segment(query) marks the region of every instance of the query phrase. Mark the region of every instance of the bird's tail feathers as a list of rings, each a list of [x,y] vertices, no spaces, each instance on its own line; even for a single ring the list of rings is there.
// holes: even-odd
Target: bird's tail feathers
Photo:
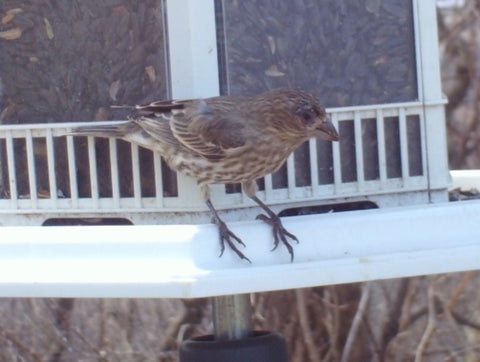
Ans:
[[[113,137],[120,138],[128,134],[139,130],[139,126],[135,123],[131,121],[126,121],[120,124],[102,125],[91,125],[74,128],[69,132],[64,135],[73,135],[103,137]]]
[[[149,103],[138,105],[111,105],[110,108],[121,109],[130,109],[134,110],[131,116],[133,118],[144,116],[157,116],[177,110],[183,109],[188,102],[192,102],[189,100],[179,100],[181,101],[173,100],[160,100]]]
[[[110,105],[110,108],[119,109],[134,109],[135,107],[136,106],[126,105]]]

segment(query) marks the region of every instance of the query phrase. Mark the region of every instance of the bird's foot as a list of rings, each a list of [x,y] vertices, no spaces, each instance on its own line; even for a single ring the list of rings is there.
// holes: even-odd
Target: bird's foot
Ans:
[[[212,214],[214,223],[218,226],[220,240],[221,250],[219,257],[221,257],[225,250],[225,243],[242,259],[247,261],[251,263],[250,259],[247,257],[236,247],[235,242],[245,247],[246,246],[239,237],[234,234],[228,227],[225,222],[221,219],[216,209],[215,209],[208,196],[208,187],[206,190],[206,205],[210,210]]]
[[[272,230],[274,238],[274,246],[271,250],[275,250],[278,246],[280,242],[286,247],[289,253],[291,258],[292,263],[294,258],[294,253],[293,248],[287,238],[294,240],[298,244],[299,242],[296,236],[286,230],[283,225],[280,218],[272,212],[273,213],[268,216],[264,214],[258,214],[257,218],[272,226]]]
[[[221,249],[219,257],[223,255],[225,248],[225,243],[242,259],[247,261],[251,263],[250,259],[243,254],[235,245],[234,241],[244,247],[246,246],[238,236],[234,234],[222,220],[219,219],[215,220],[219,230]]]

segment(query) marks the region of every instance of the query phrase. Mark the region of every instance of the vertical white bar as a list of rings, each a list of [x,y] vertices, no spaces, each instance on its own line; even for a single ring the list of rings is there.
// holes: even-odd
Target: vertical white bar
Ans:
[[[443,98],[440,75],[439,49],[438,42],[436,4],[435,0],[413,0],[414,10],[414,20],[417,58],[417,77],[419,81],[419,99],[425,103],[430,101],[434,102]],[[443,105],[429,106],[424,106],[424,114],[426,157],[426,166],[429,190],[446,189],[451,182],[449,172],[446,129],[445,124],[445,113]],[[448,198],[446,193],[443,201]],[[432,202],[438,201],[432,198]]]
[[[171,86],[171,96],[175,99],[193,98],[215,96],[219,94],[219,84],[215,14],[214,0],[166,0],[166,6],[168,30],[168,43]],[[178,175],[178,199],[179,204],[191,205],[204,204],[203,198],[194,179],[183,175]]]
[[[415,55],[417,79],[417,84],[418,100],[424,100],[424,92],[423,66],[422,55],[421,42],[422,38],[420,28],[420,24],[421,22],[419,17],[420,12],[418,2],[417,0],[412,0],[413,16],[413,22],[415,42]],[[423,0],[419,2],[427,2],[431,0]]]
[[[14,150],[12,134],[10,130],[6,130],[6,143],[7,159],[7,163],[9,178],[9,188],[11,200],[11,204],[13,208],[18,208],[18,197],[17,182],[15,168]]]
[[[162,207],[163,207],[164,203],[163,202],[163,186],[162,177],[161,158],[160,154],[158,152],[154,152],[153,155],[154,168],[155,188],[156,202],[157,206]]]
[[[111,181],[112,193],[113,205],[116,209],[120,207],[120,201],[119,178],[118,165],[117,150],[117,146],[116,139],[112,138],[109,138],[109,149],[110,165]]]
[[[377,139],[378,154],[379,168],[379,172],[380,182],[383,189],[386,185],[387,175],[386,150],[385,140],[384,121],[383,110],[380,108],[376,110]]]
[[[359,191],[362,191],[364,188],[365,175],[364,174],[364,165],[363,148],[362,129],[360,113],[359,111],[354,111],[354,129],[355,151],[356,158],[357,178],[357,183]]]
[[[30,194],[31,204],[32,209],[37,209],[37,202],[38,198],[37,191],[36,175],[35,168],[35,162],[34,155],[32,134],[31,129],[26,129],[26,141],[27,163],[28,177]]]
[[[318,175],[318,170],[317,147],[317,140],[313,138],[309,140],[309,145],[310,165],[311,183],[313,195],[319,194],[318,193],[319,184]]]
[[[339,147],[340,142],[332,142],[332,148],[333,170],[334,188],[337,193],[342,182],[341,175],[341,170],[340,149],[340,145]],[[338,113],[332,113],[331,117],[331,121],[337,130],[339,130],[338,123]]]
[[[182,174],[184,173],[177,172],[177,176],[178,196],[176,199],[176,204],[180,207],[198,207],[202,206],[205,207],[205,201],[203,195],[200,191],[196,179],[192,177]]]
[[[420,125],[420,136],[419,134],[421,145],[421,149],[422,171],[422,175],[427,178],[428,174],[427,165],[428,165],[427,156],[428,156],[427,149],[426,135],[425,126],[425,121],[424,112],[420,111],[418,114]]]
[[[417,63],[417,79],[418,83],[419,99],[425,102],[432,101],[436,101],[442,98],[440,71],[440,61],[438,41],[437,23],[436,0],[413,0],[414,25],[415,39],[415,48]]]
[[[139,160],[139,150],[137,145],[132,143],[131,146],[131,155],[133,182],[133,188],[135,204],[136,207],[141,207],[142,202],[141,201],[141,184]]]
[[[57,190],[55,167],[54,150],[53,141],[52,128],[47,128],[46,133],[46,144],[47,158],[48,170],[49,184],[50,198],[54,204],[53,205],[55,208],[58,197]]]
[[[264,178],[265,197],[265,200],[268,201],[272,198],[273,192],[272,176],[271,174],[267,174]]]
[[[97,208],[99,204],[98,178],[97,172],[97,168],[95,150],[95,144],[93,136],[88,136],[87,139],[88,153],[90,177],[91,198],[93,202],[93,207]]]
[[[172,98],[179,99],[215,96],[219,94],[219,87],[216,32],[214,0],[166,0],[167,21],[168,25],[168,37],[171,77]]]
[[[294,157],[294,153],[291,153],[288,157],[286,162],[287,168],[287,178],[288,192],[289,198],[294,198],[295,196],[295,190],[296,186],[295,181],[295,172]]]
[[[405,108],[401,106],[398,110],[399,116],[399,132],[400,144],[401,166],[402,176],[404,180],[408,180],[409,176],[409,166],[408,153],[407,132],[406,121]]]
[[[67,150],[68,168],[69,178],[70,194],[72,206],[74,208],[78,207],[78,190],[76,170],[75,154],[74,147],[73,136],[66,136],[67,142]]]

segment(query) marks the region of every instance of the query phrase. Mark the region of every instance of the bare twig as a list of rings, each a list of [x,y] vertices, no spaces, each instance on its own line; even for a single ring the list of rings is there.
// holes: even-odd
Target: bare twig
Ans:
[[[326,311],[322,319],[323,325],[327,332],[328,336],[329,346],[327,351],[322,360],[324,361],[338,360],[340,355],[338,347],[339,333],[339,329],[341,324],[340,317],[340,312],[338,296],[335,287],[324,287],[324,297],[320,299]]]
[[[370,292],[371,282],[366,282],[363,286],[362,293],[357,310],[355,315],[345,343],[341,359],[341,362],[347,362],[350,360],[349,358],[358,330],[363,319],[368,302]]]
[[[469,271],[465,273],[464,273],[460,282],[458,286],[447,304],[446,308],[447,308],[449,312],[455,305],[458,299],[465,289],[472,277],[473,277],[474,273],[473,271]]]
[[[96,357],[98,361],[106,362],[110,362],[112,360],[107,357],[108,353],[111,358],[115,358],[114,355],[113,350],[112,352],[110,348],[104,347],[106,348],[98,347],[94,346],[85,336],[83,333],[75,328],[71,328],[71,332],[87,347],[92,351],[95,353],[95,357]],[[117,360],[119,359],[114,359]]]
[[[456,322],[460,324],[474,329],[478,331],[480,331],[480,323],[471,320],[466,317],[462,314],[457,312],[454,311],[456,310],[451,310],[450,312],[452,316],[456,321]]]
[[[434,330],[436,323],[435,297],[434,289],[432,283],[428,286],[427,301],[428,309],[428,313],[427,324],[424,332],[415,352],[415,362],[421,362],[423,357],[424,352],[429,342]]]
[[[296,289],[295,292],[296,293],[297,311],[299,318],[303,339],[305,343],[310,361],[315,362],[320,362],[321,359],[318,348],[315,344],[311,329],[309,323],[308,313],[307,310],[304,293],[304,289]]]
[[[159,342],[159,344],[157,347],[157,353],[166,350],[169,342],[172,341],[176,341],[179,345],[178,339],[178,335],[183,322],[185,322],[187,317],[187,311],[185,307],[177,309],[179,310],[169,318],[169,322],[167,327],[164,333],[162,333],[165,337],[162,343]]]
[[[32,361],[42,362],[43,360],[40,355],[39,355],[33,350],[28,346],[17,339],[15,335],[10,333],[6,331],[1,327],[0,328],[0,338],[4,339],[10,342],[19,352],[27,357]]]
[[[398,330],[400,332],[404,331],[410,323],[411,316],[410,313],[416,288],[418,283],[418,279],[414,278],[409,278],[406,292],[403,301],[401,314],[400,314]]]

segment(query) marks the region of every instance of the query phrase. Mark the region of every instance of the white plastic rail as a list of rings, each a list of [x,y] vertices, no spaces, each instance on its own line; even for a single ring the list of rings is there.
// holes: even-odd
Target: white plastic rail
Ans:
[[[113,139],[108,141],[111,195],[100,197],[99,178],[94,138],[88,136],[87,159],[90,166],[85,182],[90,183],[91,191],[89,196],[79,196],[74,145],[74,136],[62,136],[72,128],[84,124],[56,123],[58,124],[0,125],[0,151],[6,154],[6,165],[2,166],[9,172],[8,197],[0,197],[0,214],[13,212],[54,214],[59,212],[76,213],[96,210],[100,212],[125,211],[138,213],[163,212],[206,211],[205,202],[192,200],[190,187],[184,187],[184,177],[179,176],[179,195],[164,197],[159,154],[154,155],[154,170],[155,196],[142,197],[140,164],[138,160],[139,146],[131,145],[131,177],[133,184],[133,196],[121,197],[120,190],[117,145]],[[342,156],[339,143],[332,143],[333,171],[333,183],[320,182],[317,149],[317,140],[309,140],[310,160],[308,165],[297,165],[292,154],[287,161],[286,187],[273,187],[271,174],[265,178],[265,187],[260,196],[269,204],[280,204],[337,198],[372,196],[375,201],[375,195],[427,191],[429,184],[430,168],[437,160],[436,153],[428,152],[424,130],[426,121],[424,114],[443,106],[444,100],[425,105],[420,102],[357,107],[329,108],[332,120],[338,127],[344,122],[353,124],[354,132],[350,141],[355,143],[354,164],[348,171],[356,173],[356,180],[343,181]],[[400,153],[401,171],[394,177],[387,177],[387,148],[384,125],[389,117],[397,122],[399,130],[399,149],[392,150]],[[418,118],[419,132],[416,138],[420,141],[421,172],[417,175],[409,175],[408,142],[406,122],[409,116]],[[67,159],[69,185],[62,190],[57,186],[55,165],[59,162],[54,151],[54,141],[66,138],[65,152],[59,154]],[[378,168],[378,178],[371,180],[365,180],[363,142],[377,142],[378,164],[369,166]],[[43,147],[46,154],[48,173],[48,193],[40,196],[35,173],[38,168],[35,155]],[[216,206],[220,209],[251,206],[249,199],[244,202],[238,193],[229,194],[217,189]],[[26,144],[26,159],[29,190],[25,193],[19,192],[18,163],[22,156],[15,148],[16,141]],[[364,120],[376,120],[377,133],[366,138],[362,129]],[[309,171],[310,179],[307,186],[296,185],[295,173]],[[448,179],[436,174],[439,184],[431,190],[439,190],[444,194]],[[111,124],[116,122],[111,121],[98,124]],[[427,153],[432,158],[427,162]],[[188,198],[181,196],[188,192]],[[436,145],[443,144],[438,139]]]
[[[480,269],[480,200],[395,208],[293,217],[284,219],[285,227],[297,235],[301,243],[295,246],[295,261],[291,264],[286,250],[281,247],[271,253],[271,233],[268,226],[260,222],[238,222],[229,224],[233,231],[243,238],[248,247],[243,251],[252,259],[252,265],[240,260],[228,250],[220,259],[216,227],[212,225],[199,225],[59,227],[3,227],[0,243],[0,297],[136,297],[189,298],[284,289],[430,274]],[[454,186],[458,183],[464,187],[480,185],[479,174],[453,173]]]

